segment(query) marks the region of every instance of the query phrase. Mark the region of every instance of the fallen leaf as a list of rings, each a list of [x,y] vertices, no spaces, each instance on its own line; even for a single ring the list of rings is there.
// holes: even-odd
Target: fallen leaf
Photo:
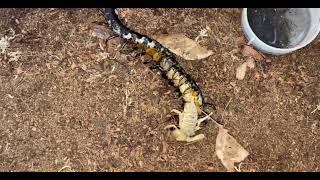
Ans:
[[[154,38],[155,39],[174,53],[180,56],[186,60],[198,60],[206,58],[213,54],[214,53],[210,50],[205,49],[207,48],[202,47],[193,40],[180,33],[176,33],[178,34],[167,34],[155,35]]]
[[[225,129],[221,127],[220,126],[219,131],[216,140],[216,154],[221,161],[224,166],[228,171],[233,172],[235,169],[234,163],[238,163],[244,160],[249,154],[232,136],[228,134],[228,130]]]
[[[9,46],[10,44],[7,38],[3,37],[0,39],[0,54],[4,54],[6,50]]]
[[[239,66],[236,70],[236,78],[239,80],[243,80],[245,76],[247,68],[248,66],[251,70],[252,69],[255,67],[255,61],[251,58],[248,59],[248,60]]]
[[[251,57],[257,60],[263,60],[264,58],[264,56],[260,53],[251,47],[247,45],[244,45],[241,51],[242,55],[246,57]]]
[[[246,62],[242,64],[236,69],[236,78],[239,80],[243,80],[245,76],[247,68],[247,63]]]
[[[108,30],[105,26],[98,25],[94,25],[96,26],[93,26],[90,34],[92,35],[90,36],[96,37],[100,39],[106,40],[107,39],[111,36],[109,31]]]

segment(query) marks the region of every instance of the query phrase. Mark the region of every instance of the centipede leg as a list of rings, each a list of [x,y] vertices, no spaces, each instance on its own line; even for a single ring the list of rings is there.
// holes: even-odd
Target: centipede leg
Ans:
[[[129,55],[127,54],[129,54],[137,50],[138,48],[128,42],[123,42],[125,43],[121,46],[120,51],[121,53]]]
[[[110,35],[105,41],[106,43],[110,40],[115,38],[119,36],[116,35]]]
[[[191,143],[199,141],[205,138],[204,134],[199,134],[193,137],[189,137],[185,140],[189,143]]]
[[[147,60],[149,61],[144,61],[143,64],[149,65],[149,67],[151,70],[156,69],[158,69],[162,72],[161,66],[159,64],[152,60]]]

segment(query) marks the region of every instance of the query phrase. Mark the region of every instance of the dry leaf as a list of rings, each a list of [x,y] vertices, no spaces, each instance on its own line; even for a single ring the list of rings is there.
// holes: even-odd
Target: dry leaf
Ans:
[[[4,54],[7,48],[9,47],[10,43],[6,37],[2,37],[0,40],[0,54]]]
[[[96,37],[100,39],[106,40],[107,39],[111,36],[109,31],[108,30],[105,26],[98,25],[94,25],[96,26],[93,26],[91,32],[91,36]]]
[[[241,51],[242,55],[246,57],[251,57],[257,60],[263,60],[264,58],[264,56],[257,51],[251,47],[247,45],[244,45]]]
[[[234,163],[239,163],[245,159],[249,154],[232,136],[228,134],[228,130],[225,129],[221,127],[220,126],[219,131],[216,140],[216,153],[218,157],[221,161],[224,166],[227,170],[232,172],[235,170]]]
[[[202,47],[193,40],[187,37],[183,34],[178,33],[176,34],[168,34],[170,35],[163,34],[154,36],[154,38],[158,41],[163,45],[169,49],[174,53],[178,55],[187,60],[198,60],[206,58],[213,54],[214,53],[210,50],[205,49],[207,48]]]
[[[247,63],[246,62],[242,64],[236,69],[236,78],[240,80],[243,80],[245,76],[247,67]]]
[[[251,58],[248,59],[248,60],[239,66],[236,70],[236,78],[240,80],[243,80],[245,76],[247,68],[248,66],[251,70],[252,69],[255,67],[255,61]]]

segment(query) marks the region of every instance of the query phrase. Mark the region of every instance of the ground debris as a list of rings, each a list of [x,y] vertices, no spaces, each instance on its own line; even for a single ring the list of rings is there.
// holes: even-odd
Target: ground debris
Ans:
[[[212,55],[214,53],[210,50],[205,49],[207,48],[202,47],[193,40],[180,33],[175,33],[177,34],[168,34],[170,35],[165,34],[157,35],[153,37],[163,45],[169,49],[174,53],[180,56],[186,60],[199,60],[204,59]]]
[[[216,154],[221,161],[224,166],[227,170],[232,172],[235,170],[234,163],[238,163],[244,160],[249,154],[232,136],[228,134],[228,130],[225,129],[221,127],[219,129],[218,135],[216,139]]]

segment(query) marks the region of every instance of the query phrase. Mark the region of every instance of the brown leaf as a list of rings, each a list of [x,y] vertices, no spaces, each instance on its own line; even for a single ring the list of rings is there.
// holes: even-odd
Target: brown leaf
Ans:
[[[183,34],[178,33],[176,34],[166,34],[156,35],[153,37],[163,45],[179,56],[180,56],[186,60],[198,60],[206,58],[213,54],[214,53],[210,50],[205,49],[207,48],[202,47],[194,41]]]
[[[96,37],[100,39],[106,40],[107,39],[111,36],[109,31],[108,30],[105,26],[97,25],[96,25],[92,27],[91,32],[91,36]]]
[[[239,66],[236,70],[236,78],[239,80],[243,80],[245,76],[247,69],[247,67],[251,69],[253,69],[255,66],[255,61],[251,58],[248,59],[248,60]]]
[[[238,163],[244,160],[249,154],[232,136],[228,134],[228,130],[225,129],[221,127],[219,129],[218,135],[216,139],[216,153],[218,157],[222,162],[222,163],[227,170],[232,172],[235,170],[234,163]]]
[[[251,57],[257,60],[262,60],[264,59],[264,55],[263,55],[251,47],[247,45],[244,45],[241,51],[242,55],[246,57]]]

